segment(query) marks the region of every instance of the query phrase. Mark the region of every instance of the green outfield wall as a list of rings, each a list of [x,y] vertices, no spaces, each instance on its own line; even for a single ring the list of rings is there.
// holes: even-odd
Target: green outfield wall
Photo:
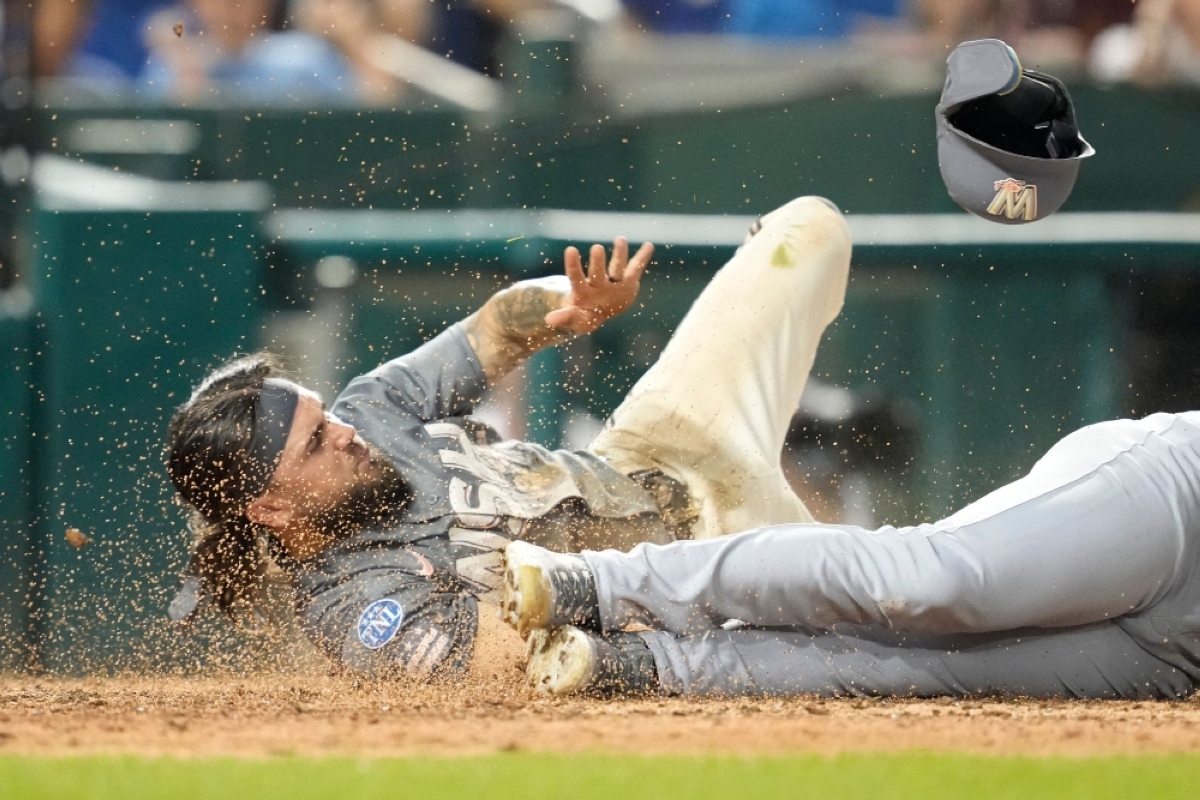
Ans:
[[[14,292],[0,292],[0,349],[7,367],[0,375],[0,630],[6,633],[0,637],[0,670],[29,667],[31,655],[29,651],[32,600],[35,596],[35,559],[31,541],[35,509],[32,492],[35,448],[34,435],[35,396],[34,392],[35,332],[30,296],[18,290]]]
[[[516,114],[509,104],[492,115],[416,107],[393,110],[283,110],[54,107],[35,111],[36,139],[45,150],[169,179],[270,181],[278,207],[341,209],[538,208],[703,213],[754,213],[802,194],[826,194],[852,213],[938,213],[955,211],[939,179],[934,134],[934,94],[880,96],[858,91],[796,100],[783,104],[623,118],[551,91]],[[1072,87],[1082,129],[1099,154],[1086,163],[1066,211],[1151,210],[1174,211],[1200,209],[1200,90],[1105,87],[1084,84]]]
[[[29,550],[37,561],[40,583],[30,609],[34,631],[33,645],[38,667],[63,673],[162,665],[165,653],[186,654],[163,623],[163,609],[175,587],[188,543],[163,467],[164,430],[172,409],[186,399],[197,376],[223,357],[256,347],[262,279],[257,219],[269,200],[265,188],[256,185],[195,187],[104,182],[104,174],[66,168],[41,179],[27,233],[32,254],[29,277],[39,302],[39,321],[45,345],[37,357],[38,416],[32,497],[35,513]],[[67,529],[76,529],[91,541],[79,548],[68,540]]]

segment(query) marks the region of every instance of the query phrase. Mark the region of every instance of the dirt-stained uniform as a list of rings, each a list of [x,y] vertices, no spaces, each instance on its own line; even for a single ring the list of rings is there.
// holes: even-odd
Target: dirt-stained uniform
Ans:
[[[332,406],[332,414],[353,426],[378,456],[388,459],[413,491],[413,500],[383,529],[357,532],[301,564],[278,558],[293,578],[303,630],[329,655],[351,669],[373,675],[398,668],[418,675],[463,668],[469,660],[481,601],[498,600],[502,546],[516,537],[558,551],[617,549],[690,537],[704,539],[761,526],[813,521],[779,466],[781,449],[825,328],[842,309],[851,250],[849,231],[837,207],[824,198],[801,197],[764,216],[752,235],[707,285],[650,370],[637,383],[586,452],[553,451],[525,442],[505,441],[468,416],[486,388],[478,357],[457,325],[415,351],[354,380]]]
[[[552,451],[533,443],[501,440],[494,430],[468,416],[486,388],[485,375],[461,328],[457,324],[416,350],[353,380],[332,406],[330,413],[355,427],[377,457],[387,459],[410,487],[412,501],[383,528],[357,532],[300,564],[276,552],[276,558],[293,579],[296,604],[305,633],[331,657],[355,671],[374,674],[400,668],[410,673],[429,674],[444,662],[461,669],[469,658],[477,621],[477,600],[491,601],[500,584],[501,548],[516,537],[564,550],[587,541],[603,544],[671,541],[656,504],[644,488],[589,452]]]

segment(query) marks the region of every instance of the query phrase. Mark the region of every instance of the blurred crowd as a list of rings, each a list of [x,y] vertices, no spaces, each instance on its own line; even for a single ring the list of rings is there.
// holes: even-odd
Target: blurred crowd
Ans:
[[[502,77],[501,50],[508,29],[530,15],[556,10],[578,13],[596,25],[634,37],[705,35],[761,40],[775,44],[790,42],[891,49],[898,57],[939,59],[959,41],[995,36],[1011,43],[1027,62],[1086,72],[1101,81],[1153,84],[1176,81],[1200,83],[1200,0],[38,0],[34,22],[34,72],[38,78],[62,78],[183,101],[226,92],[243,96],[336,98],[365,103],[388,103],[406,91],[403,55],[416,48],[481,75]]]

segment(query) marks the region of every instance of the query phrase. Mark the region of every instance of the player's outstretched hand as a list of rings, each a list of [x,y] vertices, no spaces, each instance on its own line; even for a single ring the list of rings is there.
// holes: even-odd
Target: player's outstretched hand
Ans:
[[[631,259],[628,254],[628,240],[619,236],[613,243],[611,262],[606,263],[606,253],[603,245],[595,244],[590,248],[588,268],[585,276],[580,253],[575,247],[568,247],[564,253],[565,271],[571,286],[571,292],[560,308],[547,314],[544,322],[549,326],[581,334],[593,332],[605,322],[627,310],[635,300],[640,289],[640,279],[654,251],[653,244],[644,242]]]

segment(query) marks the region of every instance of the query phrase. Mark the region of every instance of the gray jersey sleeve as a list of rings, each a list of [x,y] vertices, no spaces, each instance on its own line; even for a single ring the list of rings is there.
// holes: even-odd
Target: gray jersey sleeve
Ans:
[[[342,577],[335,583],[312,587],[316,590],[301,600],[301,619],[307,635],[330,657],[353,672],[377,678],[401,673],[420,678],[463,670],[469,660],[477,621],[477,600],[433,576],[429,560],[414,550],[392,550]]]
[[[334,413],[352,424],[386,415],[390,411],[424,422],[469,414],[486,389],[486,379],[479,361],[460,326],[456,324],[412,352],[388,362],[350,382],[335,404]]]

